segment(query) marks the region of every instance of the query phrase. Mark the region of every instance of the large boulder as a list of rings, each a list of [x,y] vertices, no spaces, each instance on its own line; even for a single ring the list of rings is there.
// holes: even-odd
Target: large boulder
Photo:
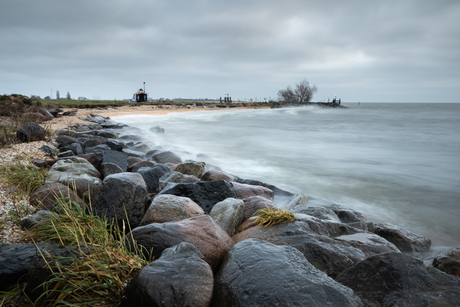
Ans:
[[[80,141],[75,137],[69,135],[63,134],[61,135],[59,135],[56,139],[56,141],[59,145],[61,147],[74,143],[78,143]]]
[[[228,198],[216,204],[215,204],[210,213],[210,215],[230,236],[233,235],[241,224],[243,219],[244,203],[242,200],[233,198]]]
[[[32,122],[29,122],[24,126],[17,131],[16,133],[16,137],[22,142],[31,142],[35,141],[44,140],[46,135],[46,130],[36,123]]]
[[[358,232],[360,233],[349,234],[338,236],[333,239],[338,240],[347,241],[351,245],[359,249],[364,253],[366,257],[377,254],[381,253],[392,252],[401,252],[395,245],[383,238],[379,236],[372,233],[364,232]]]
[[[143,161],[142,159],[135,157],[131,157],[131,156],[128,158],[135,158],[140,160],[142,160],[138,162],[131,165],[130,166],[128,161],[128,171],[132,172],[136,172],[141,168],[147,167],[151,167],[155,166],[156,162],[148,161]]]
[[[160,258],[143,268],[134,280],[128,285],[124,306],[209,306],[213,291],[214,281],[212,269],[205,261],[201,259],[203,255],[196,247],[189,243],[184,242],[164,250]]]
[[[431,240],[423,236],[409,231],[397,226],[393,225],[389,223],[381,223],[379,224],[374,224],[374,233],[386,239],[394,244],[403,252],[425,252],[429,251],[431,244]]]
[[[350,288],[358,295],[366,306],[460,306],[460,279],[433,268],[429,268],[425,267],[422,261],[402,253],[385,253],[372,256],[360,262],[346,270],[336,278],[337,281]]]
[[[305,214],[310,215],[322,220],[325,220],[333,222],[341,223],[340,219],[338,217],[333,210],[329,209],[330,208],[311,206],[293,206],[295,207],[289,210],[293,212],[294,213]]]
[[[118,165],[125,173],[127,170],[128,165],[127,161],[128,155],[125,153],[119,151],[113,150],[104,150],[102,153],[102,163],[112,163]]]
[[[0,291],[7,291],[11,286],[15,285],[19,282],[21,277],[25,276],[33,267],[37,257],[41,257],[38,249],[42,250],[54,246],[48,243],[40,243],[34,244],[30,243],[12,244],[6,244],[0,243]]]
[[[164,164],[158,163],[151,167],[145,167],[139,168],[136,172],[140,174],[144,179],[146,183],[148,190],[149,193],[153,193],[157,192],[158,189],[159,179],[166,174],[170,172],[168,167]]]
[[[196,216],[205,214],[202,208],[199,206],[189,198],[166,194],[164,195],[159,195],[153,198],[139,226],[142,226],[153,223],[159,223],[179,221],[185,219]]]
[[[113,163],[107,162],[105,162],[101,164],[100,169],[102,177],[104,178],[110,175],[118,173],[122,173],[123,171],[119,166]]]
[[[153,257],[158,258],[165,249],[176,245],[182,242],[188,242],[196,246],[200,252],[204,255],[204,259],[211,267],[214,271],[219,266],[223,258],[232,247],[235,244],[228,234],[208,215],[202,215],[175,222],[159,223],[154,223],[135,228],[126,236],[129,246],[134,246],[133,240],[148,251],[153,250]]]
[[[99,171],[90,163],[86,159],[79,157],[71,157],[65,159],[59,160],[53,165],[49,171],[46,179],[46,183],[57,182],[61,183],[69,187],[73,190],[75,189],[79,197],[81,197],[84,201],[89,202],[99,191],[102,184]]]
[[[209,213],[215,204],[228,198],[236,198],[236,193],[231,183],[223,180],[215,180],[217,181],[212,181],[192,183],[185,183],[175,184],[169,183],[159,194],[170,194],[178,196],[188,197],[194,201],[207,213]]]
[[[92,207],[94,211],[98,216],[108,218],[109,221],[114,221],[119,227],[123,227],[123,222],[127,227],[128,221],[131,229],[137,227],[144,215],[145,209],[148,199],[147,188],[145,182],[140,174],[123,172],[107,176],[104,180],[99,194],[94,199],[92,203]]]
[[[354,294],[352,290],[336,282],[325,274],[314,268],[308,261],[297,249],[287,246],[277,246],[261,240],[249,239],[236,244],[227,255],[220,269],[216,275],[215,286],[213,297],[213,306],[301,306],[363,306],[361,300]]]
[[[196,177],[199,178],[201,177],[204,171],[205,167],[205,162],[188,162],[180,164],[175,168],[175,171],[186,175],[191,175]]]
[[[158,163],[164,163],[162,164],[169,163],[176,164],[180,164],[182,163],[182,159],[177,155],[174,153],[170,151],[159,151],[152,155],[150,159]]]
[[[59,205],[59,201],[64,198],[73,200],[77,204],[82,208],[85,209],[86,205],[84,201],[67,186],[57,182],[50,182],[40,187],[36,190],[30,195],[29,200],[30,205],[36,208],[37,210],[44,209],[51,211],[60,211]]]

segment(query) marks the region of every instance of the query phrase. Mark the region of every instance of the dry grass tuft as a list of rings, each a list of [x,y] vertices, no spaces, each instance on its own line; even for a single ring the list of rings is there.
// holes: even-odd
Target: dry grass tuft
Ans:
[[[280,210],[279,208],[273,209],[267,206],[267,209],[261,209],[256,212],[256,215],[258,215],[257,219],[254,221],[260,226],[271,226],[284,222],[291,222],[295,220],[295,214],[289,211],[285,208],[286,210]]]

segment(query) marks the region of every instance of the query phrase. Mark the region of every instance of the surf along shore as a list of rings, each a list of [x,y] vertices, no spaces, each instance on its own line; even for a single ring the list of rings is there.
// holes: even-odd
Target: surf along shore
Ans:
[[[187,298],[204,306],[217,306],[261,305],[267,306],[281,302],[291,305],[346,306],[381,305],[388,298],[397,303],[416,302],[412,305],[436,304],[448,306],[459,303],[460,285],[459,279],[422,262],[431,243],[427,238],[386,223],[376,224],[369,222],[357,211],[332,203],[312,207],[305,196],[284,191],[267,183],[237,177],[216,169],[207,170],[202,162],[184,162],[172,152],[147,152],[137,163],[147,166],[131,172],[124,170],[128,167],[129,154],[119,164],[114,150],[102,148],[88,152],[102,155],[102,165],[106,157],[114,165],[112,176],[108,170],[100,170],[104,177],[113,181],[100,180],[99,192],[92,198],[93,208],[112,206],[126,194],[144,198],[140,207],[133,203],[128,214],[133,230],[127,238],[153,250],[157,259],[145,268],[127,289],[126,306],[136,306],[142,301],[155,300],[155,291],[143,291],[148,283],[163,280],[155,286],[160,290],[175,287],[171,295],[186,293]],[[71,114],[44,123],[52,130],[63,129],[58,136],[44,141],[18,144],[0,151],[1,164],[29,158],[44,159],[45,155],[38,149],[44,145],[54,146],[57,142],[62,150],[69,145],[97,140],[91,131],[101,130],[107,139],[111,133],[112,146],[126,144],[127,154],[146,147],[136,141],[134,130],[107,122],[103,117],[132,114],[160,115],[175,112],[202,111],[204,108],[176,109],[155,109],[143,106],[134,106],[96,110],[65,110]],[[268,227],[257,226],[253,215],[261,209],[276,208],[274,198],[278,192],[292,197],[286,207],[295,214],[295,220]],[[458,276],[456,272],[442,266],[451,263],[460,251],[455,250],[430,261],[446,273]],[[172,274],[158,276],[166,271],[160,267],[172,264],[174,273],[180,272],[180,281],[174,279]],[[22,243],[20,231],[18,227],[17,241],[9,239],[15,236],[2,234],[0,242]],[[66,160],[57,160],[65,164],[91,164],[71,156]],[[28,206],[28,199],[11,199],[13,207]],[[185,213],[176,211],[173,217],[167,215],[177,209],[178,205],[192,210]],[[125,193],[125,182],[133,183],[131,193]],[[3,257],[5,263],[14,262],[14,257]],[[123,139],[116,132],[126,128]],[[182,280],[193,280],[192,284],[184,284]],[[8,198],[8,187],[2,185]],[[195,281],[199,289],[192,291]],[[193,265],[185,267],[192,259]],[[381,286],[394,283],[393,287]],[[81,198],[89,196],[83,192]]]

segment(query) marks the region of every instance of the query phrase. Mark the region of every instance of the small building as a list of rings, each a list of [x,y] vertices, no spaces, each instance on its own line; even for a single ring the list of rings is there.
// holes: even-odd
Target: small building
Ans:
[[[133,99],[130,101],[135,102],[147,102],[148,100],[148,96],[143,89],[139,89],[139,91],[133,94]]]

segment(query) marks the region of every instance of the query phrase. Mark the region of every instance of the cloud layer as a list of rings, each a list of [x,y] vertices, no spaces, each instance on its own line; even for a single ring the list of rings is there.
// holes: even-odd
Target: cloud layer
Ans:
[[[276,1],[229,1],[215,0],[187,1],[181,0],[169,1],[85,0],[81,1],[16,0],[2,2],[0,12],[0,94],[18,93],[46,96],[58,89],[63,96],[68,91],[73,96],[85,96],[92,99],[127,99],[144,82],[151,97],[219,98],[226,91],[235,99],[276,98],[278,90],[305,79],[319,88],[314,100],[325,100],[337,95],[345,101],[416,102],[457,102],[460,79],[460,2],[456,1],[313,1],[298,0]]]

